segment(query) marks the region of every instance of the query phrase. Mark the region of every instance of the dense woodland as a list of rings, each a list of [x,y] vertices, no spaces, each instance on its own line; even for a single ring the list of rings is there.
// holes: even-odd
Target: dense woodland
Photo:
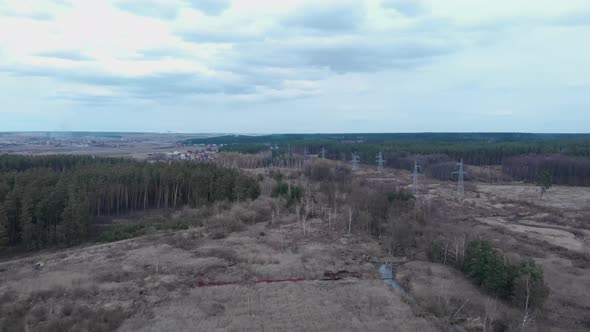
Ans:
[[[228,151],[247,153],[255,153],[263,151],[263,146],[279,148],[274,152],[281,154],[293,153],[302,154],[305,148],[312,154],[319,154],[322,148],[326,148],[328,159],[349,159],[353,152],[358,154],[363,162],[372,162],[379,151],[383,152],[386,158],[395,158],[401,155],[414,155],[444,154],[455,160],[464,159],[466,163],[477,165],[500,165],[506,157],[529,154],[560,154],[590,157],[590,135],[584,134],[534,134],[512,133],[425,133],[411,134],[292,134],[257,136],[225,136],[186,140],[179,143],[184,145],[201,144],[227,144],[231,146],[222,148]]]
[[[576,157],[560,155],[529,155],[525,156],[519,156],[510,158],[504,161],[503,166],[504,173],[508,174],[514,179],[533,183],[542,172],[548,172],[551,176],[551,181],[556,184],[586,186],[590,186],[590,158]]]
[[[155,208],[174,208],[186,205],[196,207],[216,201],[255,199],[261,191],[256,180],[241,174],[237,171],[223,168],[212,164],[199,164],[186,162],[162,163],[148,163],[122,159],[63,156],[30,157],[2,155],[0,159],[0,248],[8,246],[18,246],[30,249],[53,245],[78,243],[88,237],[88,230],[94,217],[118,215],[134,211]]]
[[[480,166],[501,165],[505,174],[511,176],[514,180],[533,182],[540,172],[550,172],[554,184],[590,186],[590,135],[584,134],[467,133],[463,134],[424,133],[424,134],[297,134],[254,136],[226,136],[183,141],[183,144],[200,143],[228,144],[221,150],[265,156],[256,160],[265,166],[282,166],[295,165],[299,162],[296,158],[305,154],[320,155],[323,148],[326,158],[335,160],[350,161],[354,152],[360,159],[361,163],[375,165],[378,153],[382,152],[386,167],[405,169],[411,169],[415,159],[419,162],[427,175],[443,180],[451,179],[451,173],[460,159],[467,164]]]
[[[520,133],[357,133],[353,134],[338,133],[334,134],[283,134],[261,135],[231,135],[189,139],[179,142],[186,145],[199,144],[270,144],[275,145],[302,144],[321,141],[326,142],[349,143],[380,144],[397,141],[404,142],[428,142],[469,143],[476,142],[485,143],[518,142],[538,140],[571,140],[590,139],[590,134],[542,134]]]
[[[361,143],[345,143],[325,141],[312,141],[294,142],[284,146],[279,146],[274,154],[303,154],[306,147],[309,154],[320,154],[322,148],[326,149],[326,158],[340,160],[350,160],[352,153],[358,154],[362,162],[372,163],[379,152],[383,153],[385,158],[390,161],[409,155],[422,155],[443,154],[454,160],[463,159],[466,163],[476,165],[501,165],[505,159],[515,156],[533,154],[558,154],[590,157],[590,139],[570,139],[566,140],[540,140],[517,142],[503,142],[499,143],[487,142],[404,141],[386,142],[381,144]],[[260,144],[237,144],[222,148],[225,150],[246,153],[257,153],[263,150]]]

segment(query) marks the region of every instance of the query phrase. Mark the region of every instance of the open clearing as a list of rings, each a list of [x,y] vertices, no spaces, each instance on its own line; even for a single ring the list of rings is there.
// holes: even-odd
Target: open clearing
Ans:
[[[0,311],[5,319],[24,320],[29,331],[97,330],[144,331],[277,331],[284,330],[307,331],[393,331],[473,330],[481,330],[482,318],[490,304],[494,303],[498,320],[513,324],[520,309],[493,300],[490,294],[485,294],[460,272],[448,266],[427,261],[424,257],[397,257],[397,279],[409,295],[409,300],[402,291],[385,284],[378,272],[379,264],[392,260],[378,240],[358,232],[347,235],[341,219],[339,226],[329,229],[326,220],[311,218],[308,235],[304,236],[300,225],[292,213],[280,219],[253,224],[224,238],[218,238],[203,227],[174,232],[157,232],[135,239],[33,255],[0,263]],[[544,308],[536,318],[537,326],[560,330],[582,330],[590,325],[589,233],[588,226],[590,188],[554,187],[539,201],[537,187],[520,184],[491,185],[470,183],[464,199],[458,198],[453,183],[424,179],[418,195],[430,204],[442,200],[445,205],[433,205],[444,210],[437,223],[473,237],[491,240],[496,247],[513,256],[532,258],[543,267],[546,282],[551,291]],[[366,180],[407,187],[410,180],[407,172],[392,170],[380,175],[365,172]],[[40,269],[33,268],[36,263],[43,263]]]
[[[123,313],[121,331],[202,331],[229,330],[274,331],[278,330],[319,331],[333,330],[422,331],[435,330],[427,319],[414,316],[410,305],[403,300],[398,290],[388,286],[378,276],[376,263],[367,261],[367,254],[379,262],[381,253],[377,244],[369,238],[325,233],[319,230],[304,238],[296,224],[273,227],[261,222],[224,239],[212,240],[198,228],[178,233],[158,234],[115,243],[70,250],[0,263],[0,294],[11,294],[19,301],[29,298],[41,298],[48,312],[40,314],[33,311],[26,313],[30,330],[58,330],[59,320],[76,319],[80,327],[84,326],[85,317],[77,317],[75,312],[66,315],[68,307],[88,307],[95,312],[99,309]],[[338,280],[323,280],[327,271],[347,271],[354,276]],[[301,282],[255,283],[258,280],[280,280],[301,277]],[[207,283],[233,283],[228,285],[198,287]],[[34,262],[44,262],[40,271],[33,268]]]
[[[489,194],[507,199],[513,200],[530,202],[538,205],[562,209],[579,210],[583,210],[590,211],[590,188],[586,187],[576,187],[554,186],[544,195],[542,200],[539,200],[540,191],[538,186],[530,185],[494,185],[480,184],[476,188],[483,193]]]

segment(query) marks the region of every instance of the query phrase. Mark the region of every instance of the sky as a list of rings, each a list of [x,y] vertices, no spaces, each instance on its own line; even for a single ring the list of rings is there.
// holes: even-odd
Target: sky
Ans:
[[[312,0],[39,0],[0,0],[0,131],[130,131],[216,133],[405,132],[590,132],[590,0],[517,0]]]

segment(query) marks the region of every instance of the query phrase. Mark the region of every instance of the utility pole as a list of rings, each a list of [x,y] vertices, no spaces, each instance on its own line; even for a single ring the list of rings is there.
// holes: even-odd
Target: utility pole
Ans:
[[[287,167],[291,168],[295,168],[293,167],[294,165],[292,155],[291,145],[289,143],[288,146],[288,158],[287,163],[288,161],[288,165]]]
[[[324,159],[325,159],[325,155],[326,151],[324,147],[322,147],[321,152],[321,158]]]
[[[304,148],[304,159],[306,159],[307,161],[308,157],[308,152],[309,154],[308,149],[306,145]]]
[[[414,163],[413,174],[413,179],[412,192],[415,194],[417,190],[418,184],[418,176],[422,175],[422,174],[418,172],[422,172],[422,168],[421,166],[417,164],[417,160],[416,159]]]
[[[464,194],[464,176],[468,173],[464,171],[464,166],[463,159],[461,159],[461,162],[456,164],[459,168],[459,170],[455,172],[452,172],[452,175],[457,174],[458,176],[458,192],[462,197]]]
[[[354,152],[352,154],[352,158],[351,162],[353,166],[352,168],[353,170],[357,170],[358,168],[358,164],[360,163],[360,159],[358,155]]]
[[[378,156],[376,161],[378,165],[378,171],[382,173],[385,161],[383,158],[383,156],[382,152],[379,152]]]

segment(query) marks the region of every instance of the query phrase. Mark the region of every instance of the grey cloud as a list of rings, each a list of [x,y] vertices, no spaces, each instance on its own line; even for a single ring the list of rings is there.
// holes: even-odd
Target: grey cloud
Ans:
[[[334,32],[351,31],[355,30],[361,26],[365,17],[365,9],[360,2],[353,5],[352,4],[335,7],[327,7],[320,4],[312,6],[305,6],[298,9],[283,19],[282,23],[286,28],[293,27],[314,30],[324,32]]]
[[[384,0],[382,4],[383,8],[393,9],[402,14],[406,16],[417,16],[421,14],[425,13],[425,9],[419,0]]]
[[[319,93],[316,87],[286,83],[286,79],[301,80],[300,76],[294,75],[287,78],[283,75],[264,72],[261,67],[242,70],[235,66],[239,79],[233,80],[227,80],[190,73],[166,73],[135,77],[124,77],[111,74],[74,71],[67,71],[47,68],[13,67],[0,67],[0,72],[7,72],[13,75],[47,77],[68,82],[107,87],[114,91],[114,95],[99,96],[90,94],[69,92],[49,97],[53,100],[64,100],[87,105],[121,104],[129,100],[155,101],[161,103],[175,103],[188,98],[207,98],[215,96],[217,101],[226,102],[237,102],[262,103],[280,100],[305,98]]]
[[[301,51],[303,57],[305,57],[310,65],[320,66],[324,66],[341,73],[350,72],[377,71],[392,68],[405,68],[414,67],[432,58],[449,52],[449,48],[413,42],[404,42],[402,43],[395,43],[388,45],[360,45],[360,47],[354,45],[331,48],[318,48],[306,49]]]
[[[554,25],[569,26],[590,26],[590,12],[581,12],[583,13],[578,13],[571,15],[563,16],[553,20]]]
[[[53,20],[54,16],[49,13],[43,12],[37,11],[39,12],[23,13],[19,13],[8,11],[3,11],[5,12],[0,11],[0,16],[10,17],[17,18],[22,18],[35,20],[42,21],[46,21]]]
[[[61,94],[53,96],[48,97],[45,99],[50,100],[65,101],[72,102],[81,104],[85,106],[98,107],[106,105],[120,104],[123,103],[122,98],[114,96],[102,96],[83,94],[74,94],[69,93],[65,94]]]
[[[40,53],[36,54],[37,56],[53,58],[68,60],[75,61],[83,61],[90,60],[92,59],[78,52],[74,51],[55,51],[53,52],[48,52]]]
[[[174,98],[193,95],[218,94],[237,95],[254,93],[254,88],[249,82],[241,81],[236,82],[203,76],[192,73],[166,73],[135,77],[125,77],[112,74],[61,70],[50,68],[12,67],[0,67],[0,71],[20,76],[27,76],[48,77],[68,82],[110,87],[119,94],[141,99],[157,99]]]
[[[171,4],[164,4],[160,2],[151,0],[122,0],[124,1],[116,2],[116,6],[120,9],[136,15],[141,16],[163,19],[169,20],[173,19],[177,16],[178,12],[178,8]]]
[[[121,83],[131,95],[148,99],[172,97],[183,95],[214,94],[245,94],[253,92],[252,87],[243,84],[231,82],[226,82],[192,74],[176,73],[168,73],[123,80]]]
[[[433,43],[410,39],[401,41],[391,41],[377,39],[371,42],[358,41],[339,45],[324,44],[320,42],[309,45],[288,45],[284,47],[266,48],[259,44],[239,45],[236,52],[240,57],[240,61],[246,65],[285,67],[309,67],[319,69],[328,69],[337,73],[358,72],[373,72],[396,68],[412,68],[429,61],[434,58],[455,51],[452,47],[443,43]]]
[[[187,53],[177,49],[173,48],[158,48],[154,49],[149,49],[141,51],[139,56],[132,59],[153,60],[157,60],[169,58],[173,58],[177,59],[190,57]]]
[[[258,39],[262,37],[254,36],[241,35],[236,32],[207,32],[202,31],[198,32],[190,32],[189,31],[176,33],[179,37],[188,42],[197,43],[230,43],[245,42]]]
[[[490,21],[480,22],[465,26],[461,28],[469,31],[488,31],[496,34],[499,31],[509,31],[513,28],[553,27],[551,26],[566,27],[590,26],[590,12],[579,12],[574,14],[570,14],[553,17],[523,17],[515,16],[498,18]]]
[[[208,15],[219,15],[229,8],[231,4],[231,0],[187,0],[188,4],[192,7]]]

